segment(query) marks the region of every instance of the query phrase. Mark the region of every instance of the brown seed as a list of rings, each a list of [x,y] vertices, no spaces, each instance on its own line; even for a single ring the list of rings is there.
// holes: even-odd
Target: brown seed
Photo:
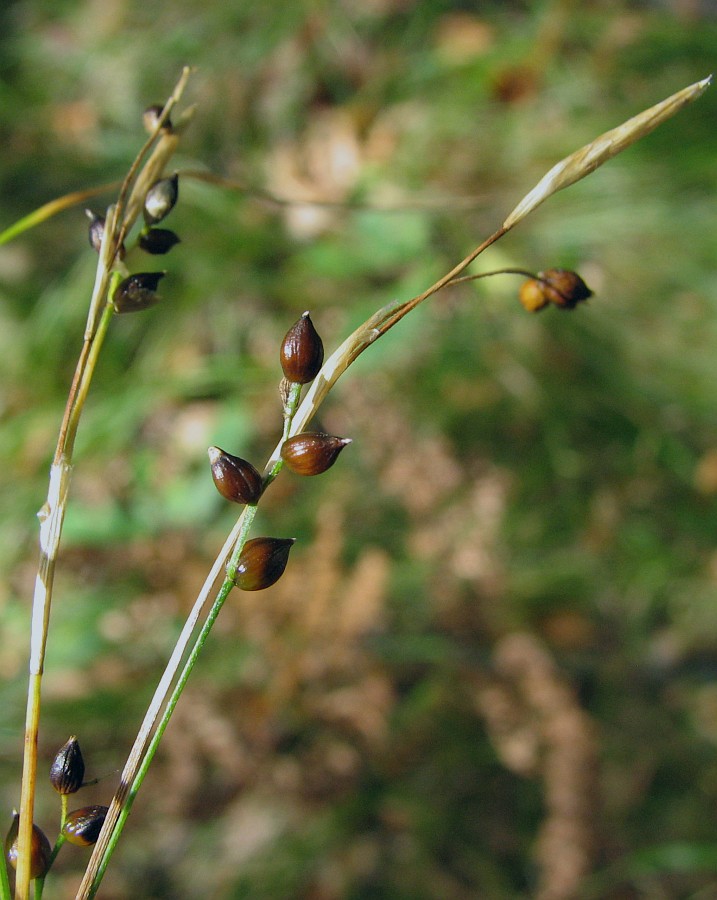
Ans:
[[[578,274],[573,271],[555,268],[538,273],[537,277],[524,282],[520,289],[519,296],[520,301],[527,310],[532,312],[540,310],[551,302],[561,308],[566,309],[573,309],[576,305],[592,296],[592,292]]]
[[[576,272],[557,268],[552,268],[538,274],[540,279],[543,279],[545,296],[551,302],[560,307],[567,309],[573,309],[576,305],[592,296],[592,292]]]
[[[220,494],[226,499],[236,503],[253,504],[259,500],[263,489],[263,480],[261,475],[253,465],[244,459],[232,455],[212,445],[208,450],[213,480]]]
[[[89,846],[95,844],[105,820],[109,807],[98,805],[91,805],[69,812],[62,829],[62,833],[70,843],[80,846]]]
[[[327,470],[333,465],[342,449],[352,441],[348,438],[341,438],[322,433],[305,432],[296,435],[286,440],[281,447],[281,456],[289,469],[300,475],[308,476],[321,474]]]
[[[162,272],[148,272],[146,273],[136,273],[127,277],[118,285],[113,294],[112,301],[115,311],[120,314],[141,311],[155,305],[161,299],[156,292],[159,282],[166,273]]]
[[[33,824],[30,854],[30,876],[31,880],[44,877],[48,871],[52,852],[50,843],[43,831],[38,826]],[[7,861],[13,869],[17,869],[19,814],[15,812],[13,818],[13,822],[8,832],[5,842],[5,856]]]
[[[235,585],[245,591],[261,590],[267,588],[276,582],[284,572],[288,560],[288,556],[295,539],[283,539],[268,537],[259,537],[246,542],[240,555],[234,578]]]
[[[58,752],[50,768],[50,781],[54,789],[59,793],[65,795],[71,794],[79,790],[83,782],[85,770],[85,765],[77,738],[73,735]]]
[[[308,310],[301,317],[286,334],[281,345],[280,360],[284,375],[287,380],[294,383],[305,384],[313,380],[321,368],[324,357],[323,343],[312,322]]]

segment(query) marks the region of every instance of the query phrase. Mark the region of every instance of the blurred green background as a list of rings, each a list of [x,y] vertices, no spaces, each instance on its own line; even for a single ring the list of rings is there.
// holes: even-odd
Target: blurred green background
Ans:
[[[476,269],[576,267],[597,295],[575,311],[527,314],[516,300],[520,279],[504,276],[458,287],[427,302],[363,356],[324,405],[320,425],[355,440],[329,474],[307,481],[285,473],[264,497],[255,533],[298,537],[287,573],[274,589],[231,597],[171,726],[103,886],[105,898],[632,898],[717,897],[717,298],[714,288],[717,93],[713,87],[699,102],[579,185],[556,196],[482,257]],[[144,0],[14,0],[0,11],[0,229],[55,196],[121,179],[144,139],[140,112],[167,97],[184,64],[198,66],[184,98],[197,108],[175,163],[179,171],[204,170],[233,181],[233,190],[180,177],[180,202],[167,221],[183,241],[165,258],[129,258],[133,268],[167,268],[159,307],[114,321],[82,424],[53,614],[40,749],[43,768],[71,733],[78,735],[95,787],[84,789],[75,805],[107,802],[175,635],[235,515],[212,487],[205,449],[213,443],[262,465],[280,433],[278,346],[288,327],[308,308],[329,352],[379,305],[423,290],[488,235],[554,161],[715,68],[717,16],[710,0],[460,3],[447,0],[303,0],[277,5]],[[0,679],[0,797],[7,816],[18,802],[29,610],[36,560],[36,518],[83,329],[95,266],[82,209],[76,207],[0,249]],[[88,853],[67,846],[47,882],[46,897],[72,898]],[[48,783],[39,793],[37,820],[54,840],[59,805]],[[113,194],[88,205],[101,212]]]

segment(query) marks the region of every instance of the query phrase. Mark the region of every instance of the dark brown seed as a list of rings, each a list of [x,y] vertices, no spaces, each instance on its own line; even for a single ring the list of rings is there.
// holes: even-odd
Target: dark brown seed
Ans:
[[[64,795],[71,794],[79,790],[83,782],[85,770],[85,765],[77,738],[73,735],[58,752],[50,768],[50,780],[52,785],[57,792]]]
[[[173,176],[159,180],[152,185],[146,195],[144,205],[144,217],[147,224],[153,225],[164,219],[174,207],[178,198],[178,175],[176,172]]]
[[[234,578],[235,585],[245,591],[261,590],[267,588],[276,582],[284,572],[288,560],[288,556],[295,539],[283,539],[268,537],[260,537],[247,541],[241,553]]]
[[[83,807],[69,813],[62,829],[62,833],[70,843],[80,846],[89,846],[95,844],[97,840],[108,811],[108,807],[97,805]]]
[[[280,359],[283,372],[288,381],[301,384],[306,384],[314,379],[321,367],[324,357],[324,350],[322,341],[311,320],[310,316],[307,310],[285,335],[280,352]]]
[[[213,480],[220,494],[228,500],[239,503],[254,504],[259,500],[263,489],[263,483],[262,476],[252,464],[241,458],[232,455],[212,445],[208,450]]]
[[[50,843],[43,831],[38,826],[33,824],[30,854],[30,876],[31,880],[44,877],[48,872],[52,850]],[[13,869],[17,869],[19,814],[15,812],[13,818],[13,822],[8,832],[5,842],[5,856],[7,861]]]
[[[155,104],[146,108],[143,113],[143,123],[145,128],[148,133],[152,134],[156,128],[163,109],[163,105]],[[172,124],[170,118],[165,118],[162,130],[169,132],[172,130]]]
[[[163,255],[169,252],[180,240],[176,233],[167,229],[153,228],[148,231],[140,235],[138,243],[141,249],[153,255]]]
[[[592,292],[578,274],[570,270],[554,268],[538,273],[537,277],[524,282],[520,289],[519,296],[520,301],[527,310],[533,312],[537,311],[552,303],[563,309],[573,309],[576,305],[592,296]]]
[[[557,268],[553,268],[537,274],[543,280],[545,296],[548,300],[558,306],[567,309],[573,309],[576,305],[592,296],[592,292],[576,272]]]
[[[150,307],[159,302],[160,298],[156,292],[159,282],[166,273],[162,272],[149,272],[147,273],[136,273],[124,279],[116,288],[112,300],[115,311],[120,314],[141,311]]]
[[[328,434],[307,432],[298,434],[286,440],[281,447],[281,456],[289,469],[298,474],[308,476],[321,474],[327,470],[333,465],[342,449],[350,443],[352,439],[336,437]]]

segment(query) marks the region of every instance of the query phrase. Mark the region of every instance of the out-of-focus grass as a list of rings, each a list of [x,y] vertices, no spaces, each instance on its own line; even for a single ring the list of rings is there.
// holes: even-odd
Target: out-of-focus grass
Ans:
[[[486,255],[480,266],[578,267],[597,295],[574,313],[525,314],[513,278],[477,282],[437,297],[365,354],[321,414],[324,427],[355,439],[330,474],[307,482],[283,475],[266,496],[257,531],[299,537],[286,578],[265,595],[236,597],[223,614],[107,878],[107,897],[532,897],[539,876],[534,839],[547,814],[542,781],[510,771],[475,705],[475,682],[493,678],[491,650],[505,634],[527,629],[548,647],[598,727],[601,770],[594,866],[605,896],[681,896],[714,885],[714,860],[698,851],[714,835],[717,630],[714,539],[717,483],[715,346],[713,125],[717,98],[713,92],[591,178],[556,197]],[[710,71],[717,32],[715,19],[673,4],[489,4],[479,13],[438,2],[256,5],[134,2],[36,5],[18,0],[1,13],[0,227],[57,195],[122,177],[142,139],[140,110],[164,98],[183,63],[199,66],[189,91],[198,108],[178,161],[294,199],[330,199],[337,208],[280,207],[250,194],[182,180],[180,203],[168,223],[183,240],[163,262],[165,302],[149,313],[115,321],[82,426],[50,643],[41,752],[46,763],[71,732],[79,735],[92,775],[105,777],[77,803],[106,802],[162,660],[233,515],[210,485],[205,449],[214,443],[261,463],[279,433],[277,345],[290,324],[308,307],[329,349],[381,303],[424,288],[489,233],[551,164],[602,131]],[[0,249],[2,703],[0,796],[8,813],[18,798],[27,620],[35,560],[35,518],[83,326],[94,264],[79,209]],[[71,896],[84,857],[72,848],[60,858],[51,896]],[[55,812],[50,790],[40,792],[38,818],[50,833]]]

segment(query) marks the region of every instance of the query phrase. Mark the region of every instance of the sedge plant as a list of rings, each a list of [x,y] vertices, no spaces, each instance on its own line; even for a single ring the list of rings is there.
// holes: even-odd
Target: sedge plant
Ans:
[[[178,240],[172,232],[157,226],[177,200],[177,175],[167,175],[169,164],[192,117],[192,107],[175,115],[192,72],[186,68],[165,105],[148,109],[145,120],[150,134],[104,216],[92,217],[89,236],[99,255],[82,345],[52,461],[47,498],[40,512],[40,555],[32,611],[21,804],[6,845],[6,857],[15,869],[15,899],[24,900],[42,895],[45,876],[65,841],[94,847],[77,894],[78,900],[95,896],[168,723],[226,599],[234,589],[259,590],[278,580],[287,564],[293,538],[251,537],[255,516],[265,490],[285,466],[304,475],[320,474],[330,467],[349,440],[307,430],[330,391],[358,357],[424,300],[459,282],[499,273],[465,273],[472,263],[553,194],[577,182],[700,96],[710,84],[710,77],[691,85],[602,135],[556,164],[506,217],[503,223],[443,276],[416,296],[391,302],[374,313],[324,360],[323,344],[307,311],[288,331],[281,345],[283,423],[278,442],[262,470],[216,446],[209,449],[211,473],[219,493],[243,507],[213,564],[180,633],[148,707],[109,805],[68,810],[68,797],[83,785],[84,765],[75,736],[58,753],[50,778],[62,801],[60,834],[53,849],[32,821],[38,780],[37,758],[43,675],[58,550],[70,491],[75,438],[101,350],[115,315],[143,311],[158,301],[158,286],[163,272],[128,272],[123,260],[126,242],[135,241],[151,254],[165,255]],[[555,268],[534,275],[520,269],[500,270],[529,277],[520,294],[527,310],[536,311],[550,303],[571,310],[591,293],[578,274]],[[54,200],[0,234],[2,244],[56,213],[98,195],[106,186]],[[8,868],[3,864],[0,875],[0,900],[12,897]],[[200,177],[221,185],[221,178],[188,172],[180,177]],[[145,221],[135,236],[140,217]]]

